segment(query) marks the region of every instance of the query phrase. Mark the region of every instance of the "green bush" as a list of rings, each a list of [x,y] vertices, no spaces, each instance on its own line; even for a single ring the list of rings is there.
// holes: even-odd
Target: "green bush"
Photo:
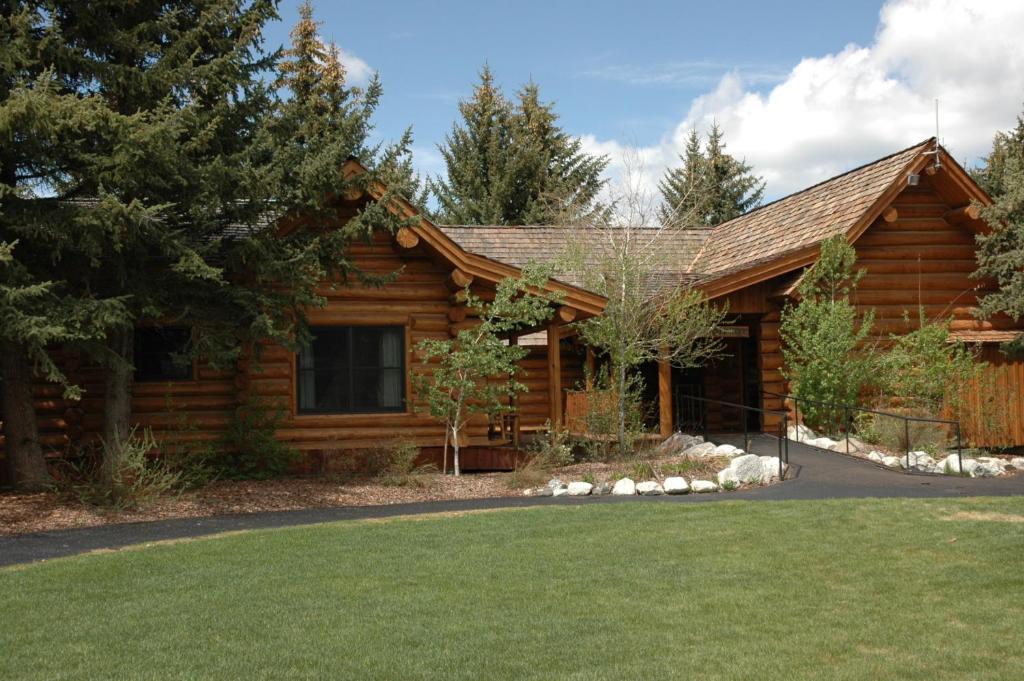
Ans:
[[[234,411],[222,438],[222,453],[214,459],[223,477],[238,479],[267,479],[284,474],[297,456],[297,452],[290,446],[276,439],[275,434],[285,416],[284,409],[261,398],[251,398]]]
[[[535,459],[538,466],[545,469],[556,468],[572,464],[575,460],[572,444],[568,430],[563,427],[552,427],[550,420],[545,422],[544,430],[534,437],[527,449],[530,458]]]
[[[162,495],[181,486],[182,480],[180,474],[169,469],[165,462],[152,456],[157,443],[149,430],[144,430],[140,433],[134,427],[119,448],[121,455],[116,465],[109,470],[103,465],[109,445],[103,442],[98,450],[84,450],[76,457],[67,460],[61,484],[64,491],[83,503],[119,511],[140,508],[150,504]]]
[[[791,385],[795,396],[809,400],[799,404],[804,423],[816,431],[836,434],[845,426],[842,409],[814,404],[820,402],[842,405],[855,404],[872,379],[872,355],[863,346],[873,327],[873,310],[860,319],[856,308],[849,299],[864,271],[854,271],[856,253],[841,234],[823,242],[819,260],[805,273],[798,288],[799,302],[795,305],[787,305],[782,312],[780,332],[783,341],[784,375]]]

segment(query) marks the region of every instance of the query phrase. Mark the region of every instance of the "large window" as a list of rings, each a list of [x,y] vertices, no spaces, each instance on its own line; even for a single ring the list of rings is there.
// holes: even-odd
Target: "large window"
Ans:
[[[300,351],[297,360],[298,413],[352,413],[399,412],[405,410],[405,332],[402,326],[386,326],[368,327],[346,326],[342,327],[318,327],[310,329],[315,339]]]
[[[141,382],[160,381],[189,380],[193,378],[193,366],[188,354],[191,332],[189,328],[179,327],[166,327],[162,328],[136,328],[134,336],[134,352],[135,380]]]

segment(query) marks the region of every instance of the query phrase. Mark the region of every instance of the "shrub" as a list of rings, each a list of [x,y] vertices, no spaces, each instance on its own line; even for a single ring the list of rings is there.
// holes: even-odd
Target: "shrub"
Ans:
[[[634,453],[644,431],[644,420],[642,396],[643,382],[639,375],[630,375],[628,379],[626,397],[623,402],[626,410],[625,450],[622,449],[618,434],[620,401],[615,391],[609,388],[607,371],[604,366],[593,381],[593,387],[584,391],[585,396],[586,412],[583,417],[582,432],[577,437],[589,460],[608,461],[621,457],[621,452]]]
[[[528,449],[531,459],[535,459],[538,466],[547,469],[560,467],[572,464],[575,460],[573,449],[568,430],[563,427],[553,427],[549,419],[545,424],[544,431],[540,433],[532,440]]]
[[[157,444],[150,430],[144,430],[140,433],[134,427],[123,442],[116,448],[120,452],[115,469],[108,470],[103,464],[109,443],[102,443],[99,450],[83,450],[77,458],[66,461],[66,473],[63,477],[62,489],[83,503],[119,511],[134,509],[146,506],[162,495],[180,486],[182,481],[179,473],[171,471],[164,462],[151,456]]]
[[[290,464],[295,460],[297,453],[292,447],[276,439],[275,434],[285,416],[284,408],[271,404],[263,398],[255,397],[246,401],[234,411],[222,439],[223,452],[215,460],[223,476],[238,479],[265,479],[278,476],[286,472]]]
[[[872,355],[861,347],[871,331],[874,315],[871,311],[860,320],[850,297],[863,273],[853,270],[857,254],[841,234],[823,242],[819,260],[805,273],[798,289],[799,303],[786,306],[782,313],[780,329],[785,363],[784,376],[791,384],[794,395],[810,401],[799,404],[807,426],[835,435],[843,425],[843,410],[815,405],[814,401],[837,404],[855,404],[865,387],[871,382]]]

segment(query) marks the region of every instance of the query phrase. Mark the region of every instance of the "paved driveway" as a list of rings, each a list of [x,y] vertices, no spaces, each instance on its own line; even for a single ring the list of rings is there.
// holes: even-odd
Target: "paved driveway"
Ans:
[[[355,520],[441,512],[572,504],[653,502],[662,503],[713,503],[728,500],[805,500],[843,498],[1003,496],[1024,494],[1024,474],[1012,477],[975,479],[947,476],[909,475],[881,468],[869,462],[791,442],[789,448],[791,471],[786,482],[771,486],[729,493],[654,497],[541,498],[523,497],[417,503],[367,507],[346,507],[273,512],[110,525],[0,538],[0,566],[43,560],[101,549],[114,549],[135,544],[208,535],[230,531],[291,526],[345,520]],[[752,453],[776,455],[777,439],[759,435],[750,445]],[[741,445],[742,437],[724,436],[714,441]]]

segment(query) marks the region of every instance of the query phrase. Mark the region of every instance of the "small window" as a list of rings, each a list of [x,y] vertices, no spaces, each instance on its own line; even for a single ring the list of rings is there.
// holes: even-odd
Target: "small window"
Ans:
[[[188,354],[191,333],[190,329],[182,327],[166,327],[162,328],[139,328],[135,330],[134,349],[135,380],[140,382],[186,380],[191,380],[193,376],[192,362]]]
[[[402,326],[346,327],[318,327],[311,329],[314,339],[299,352],[297,360],[298,413],[355,413],[400,412],[405,410],[405,332]]]

